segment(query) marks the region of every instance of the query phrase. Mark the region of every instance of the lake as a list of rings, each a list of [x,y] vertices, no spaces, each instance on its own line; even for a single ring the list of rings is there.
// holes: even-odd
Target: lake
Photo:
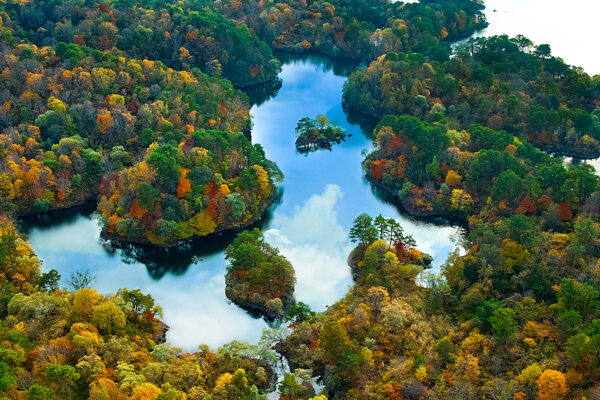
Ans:
[[[590,75],[600,74],[600,57],[597,50],[595,40],[598,34],[597,28],[600,15],[600,2],[596,0],[571,0],[567,2],[560,0],[485,0],[486,15],[490,24],[488,28],[476,34],[475,36],[488,36],[506,34],[510,36],[521,34],[527,37],[537,44],[550,44],[553,55],[563,58],[569,64],[581,67]]]
[[[252,140],[262,145],[268,157],[277,163],[285,175],[281,199],[258,224],[271,244],[275,245],[294,265],[297,277],[296,298],[319,312],[345,295],[352,282],[346,259],[353,246],[346,237],[354,217],[363,212],[397,218],[407,233],[413,235],[420,249],[434,256],[433,270],[437,272],[460,237],[458,228],[417,221],[402,215],[388,197],[376,191],[364,180],[361,168],[362,152],[370,150],[372,123],[354,115],[345,115],[341,105],[343,83],[356,64],[313,55],[298,57],[280,55],[284,63],[280,87],[257,88],[249,93],[255,104],[251,111],[253,119]],[[234,339],[256,343],[267,324],[228,302],[224,294],[226,263],[223,250],[233,241],[233,233],[196,241],[188,247],[168,250],[130,246],[117,250],[99,239],[100,230],[92,215],[94,204],[23,221],[23,229],[43,263],[44,272],[54,267],[63,275],[63,285],[73,271],[89,269],[96,277],[93,287],[104,293],[113,293],[121,287],[138,288],[153,295],[164,311],[164,320],[171,328],[166,337],[171,343],[191,352],[203,343],[215,348]],[[567,63],[581,66],[591,75],[600,73],[600,59],[594,51],[593,41],[600,4],[594,1],[576,0],[566,3],[553,0],[488,0],[486,13],[491,26],[476,35],[523,34],[537,43],[549,43],[555,55],[563,57]],[[299,118],[312,117],[322,113],[353,135],[346,141],[327,150],[301,155],[296,152],[294,129]]]
[[[400,214],[395,205],[365,181],[361,167],[362,153],[371,147],[372,122],[361,120],[360,116],[347,116],[341,108],[342,88],[348,74],[357,66],[353,63],[314,55],[295,57],[281,55],[284,62],[280,90],[269,91],[260,88],[250,93],[256,104],[251,111],[253,121],[252,140],[264,147],[267,156],[278,164],[285,175],[280,202],[272,206],[269,213],[259,224],[268,241],[293,263],[297,275],[296,300],[308,303],[315,311],[321,311],[345,295],[353,283],[346,259],[353,246],[348,239],[348,232],[355,217],[361,213],[397,218],[406,232],[416,239],[419,249],[433,255],[435,272],[454,249],[460,236],[458,228],[417,221]],[[229,302],[225,296],[225,270],[224,248],[233,241],[233,234],[196,241],[189,247],[169,250],[129,246],[125,249],[116,249],[100,240],[100,230],[91,212],[95,209],[93,205],[81,207],[23,221],[23,229],[43,263],[43,271],[56,268],[63,277],[63,285],[74,271],[89,269],[96,278],[92,287],[106,294],[116,292],[119,288],[140,289],[151,294],[164,310],[164,321],[171,327],[166,338],[173,344],[189,351],[195,350],[199,344],[207,344],[213,348],[234,340],[256,343],[267,324]],[[323,150],[304,155],[296,153],[294,128],[300,118],[313,117],[323,113],[353,136],[329,151]]]

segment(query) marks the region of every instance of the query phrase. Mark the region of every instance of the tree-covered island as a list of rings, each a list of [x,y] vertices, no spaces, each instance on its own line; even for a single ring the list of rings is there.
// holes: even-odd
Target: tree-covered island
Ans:
[[[315,119],[311,119],[307,117],[301,119],[298,123],[295,129],[297,136],[295,144],[297,151],[301,153],[306,153],[320,149],[331,149],[334,143],[338,144],[345,140],[348,134],[340,128],[335,125],[324,115],[317,115]]]
[[[226,249],[226,258],[229,262],[226,277],[226,294],[229,299],[241,307],[249,311],[263,316],[268,320],[280,320],[284,317],[291,305],[295,303],[294,295],[295,277],[295,272],[290,262],[275,248],[266,242],[259,229],[241,232],[230,246]]]

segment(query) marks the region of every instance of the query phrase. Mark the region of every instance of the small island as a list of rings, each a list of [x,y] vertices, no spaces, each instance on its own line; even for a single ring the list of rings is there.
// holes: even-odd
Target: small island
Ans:
[[[253,231],[245,231],[240,233],[226,251],[226,258],[229,262],[226,277],[226,296],[237,305],[252,313],[263,316],[270,321],[283,319],[291,305],[295,304],[294,293],[295,279],[295,272],[291,264],[284,256],[280,255],[278,249],[265,242],[263,235],[256,227]]]
[[[302,153],[306,153],[320,149],[331,149],[333,143],[339,144],[349,135],[340,128],[331,123],[325,115],[317,115],[315,119],[311,119],[307,117],[300,119],[295,129],[297,136],[295,144],[298,152]]]

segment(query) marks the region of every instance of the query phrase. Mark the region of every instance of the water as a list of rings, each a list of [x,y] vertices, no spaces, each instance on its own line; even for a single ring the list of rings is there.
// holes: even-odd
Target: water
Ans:
[[[323,57],[311,56],[298,59],[284,58],[281,88],[272,87],[250,93],[256,104],[252,109],[254,124],[253,141],[262,144],[269,158],[277,162],[285,175],[282,201],[258,224],[266,236],[294,265],[297,276],[296,297],[320,311],[344,295],[352,283],[346,258],[353,245],[347,240],[347,233],[354,217],[362,212],[398,218],[407,232],[415,237],[420,249],[433,255],[435,272],[455,247],[459,235],[456,228],[417,222],[399,214],[397,208],[365,181],[361,170],[362,152],[371,146],[369,136],[372,126],[355,115],[345,115],[341,107],[341,90],[347,75],[356,65]],[[224,294],[225,261],[223,251],[233,238],[231,234],[196,242],[189,248],[170,251],[133,247],[123,250],[110,247],[100,241],[98,226],[91,215],[92,205],[24,221],[23,228],[44,264],[43,269],[57,268],[66,281],[72,272],[87,268],[97,277],[93,287],[104,293],[112,293],[122,287],[139,288],[152,294],[164,310],[164,320],[171,327],[167,340],[187,350],[193,350],[203,342],[214,348],[235,339],[255,343],[266,324],[228,302]],[[600,3],[592,0],[572,0],[568,6],[557,0],[486,0],[486,13],[491,26],[476,36],[500,34],[525,35],[537,43],[549,43],[555,55],[563,57],[567,63],[580,66],[592,75],[600,73],[600,57],[592,50],[597,16],[600,12]],[[353,135],[332,150],[300,155],[295,152],[293,129],[300,118],[320,114],[325,114]]]
[[[598,21],[600,14],[600,2],[596,0],[571,0],[567,2],[560,0],[485,0],[486,9],[485,13],[490,24],[488,28],[473,36],[489,36],[505,34],[512,36],[522,34],[538,44],[550,44],[553,55],[563,58],[566,63],[584,68],[586,72],[592,76],[600,73],[600,56],[598,55],[596,42]]]
[[[352,283],[350,272],[346,259],[353,246],[346,237],[353,220],[361,212],[398,218],[406,231],[414,236],[420,249],[434,256],[434,270],[438,270],[456,244],[459,237],[458,228],[415,221],[399,214],[396,207],[364,180],[361,168],[362,151],[370,149],[373,124],[354,116],[347,116],[341,107],[342,88],[346,77],[357,65],[320,56],[297,57],[283,57],[284,65],[281,75],[282,85],[278,91],[250,93],[257,103],[251,110],[254,123],[252,134],[253,142],[262,144],[268,157],[277,163],[285,175],[282,200],[259,225],[269,242],[276,246],[294,265],[297,277],[296,298],[308,304],[316,311],[321,311],[345,295]],[[92,286],[104,294],[113,293],[122,287],[150,292],[164,310],[164,320],[170,327],[167,337],[170,342],[192,352],[202,342],[214,348],[235,339],[256,344],[266,323],[262,320],[254,318],[227,300],[224,293],[226,264],[223,251],[233,239],[233,235],[197,241],[189,248],[169,250],[130,246],[125,250],[112,248],[99,240],[99,228],[91,213],[93,206],[68,210],[53,215],[24,221],[23,227],[43,264],[43,271],[56,268],[63,277],[63,285],[73,271],[88,269],[97,277]],[[304,155],[295,152],[294,128],[301,117],[313,117],[323,113],[353,135],[331,151],[324,150]]]

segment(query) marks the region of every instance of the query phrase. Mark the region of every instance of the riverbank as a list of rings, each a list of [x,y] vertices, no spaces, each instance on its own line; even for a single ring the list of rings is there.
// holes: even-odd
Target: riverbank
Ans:
[[[129,244],[166,249],[187,246],[195,241],[217,237],[222,235],[227,232],[237,233],[247,229],[254,225],[262,219],[271,207],[281,202],[282,192],[279,188],[275,193],[253,218],[237,226],[220,226],[213,232],[207,235],[201,236],[195,235],[187,239],[179,240],[175,242],[167,243],[151,243],[148,239],[138,238],[127,238],[108,232],[107,228],[103,227],[100,234],[102,239],[108,242],[113,243]]]
[[[352,246],[346,237],[353,219],[363,211],[373,215],[381,214],[398,219],[407,234],[411,234],[434,257],[433,272],[455,248],[456,229],[435,221],[413,218],[401,212],[390,195],[365,182],[361,167],[361,150],[370,148],[373,122],[362,123],[360,114],[345,114],[341,106],[342,87],[348,73],[356,68],[355,63],[313,54],[301,56],[289,55],[281,74],[282,86],[273,96],[251,109],[254,125],[252,133],[254,143],[260,143],[269,159],[277,163],[285,176],[280,188],[285,193],[280,202],[272,204],[256,224],[293,264],[297,275],[295,297],[317,311],[322,311],[345,295],[352,280],[346,259]],[[164,309],[165,323],[171,327],[167,334],[167,341],[187,351],[196,350],[199,338],[213,349],[235,340],[257,344],[263,329],[270,327],[262,318],[258,319],[226,299],[224,277],[226,273],[225,249],[235,239],[235,232],[227,231],[168,248],[99,240],[100,228],[92,215],[95,207],[91,206],[81,213],[75,208],[38,218],[27,219],[23,227],[33,247],[44,262],[44,269],[57,269],[65,282],[70,275],[84,267],[97,277],[93,287],[103,293],[115,293],[120,287],[141,288],[151,294]],[[294,129],[299,119],[308,115],[313,116],[324,113],[352,136],[328,152],[315,152],[306,156],[297,153],[294,144]]]
[[[399,198],[398,190],[390,188],[374,180],[370,177],[365,175],[366,180],[375,187],[383,191],[394,198],[398,207],[402,212],[419,219],[428,222],[444,225],[458,226],[468,232],[469,228],[469,224],[467,219],[457,214],[448,212],[437,212],[433,211],[429,212],[425,211],[413,210],[409,207],[407,201]]]

